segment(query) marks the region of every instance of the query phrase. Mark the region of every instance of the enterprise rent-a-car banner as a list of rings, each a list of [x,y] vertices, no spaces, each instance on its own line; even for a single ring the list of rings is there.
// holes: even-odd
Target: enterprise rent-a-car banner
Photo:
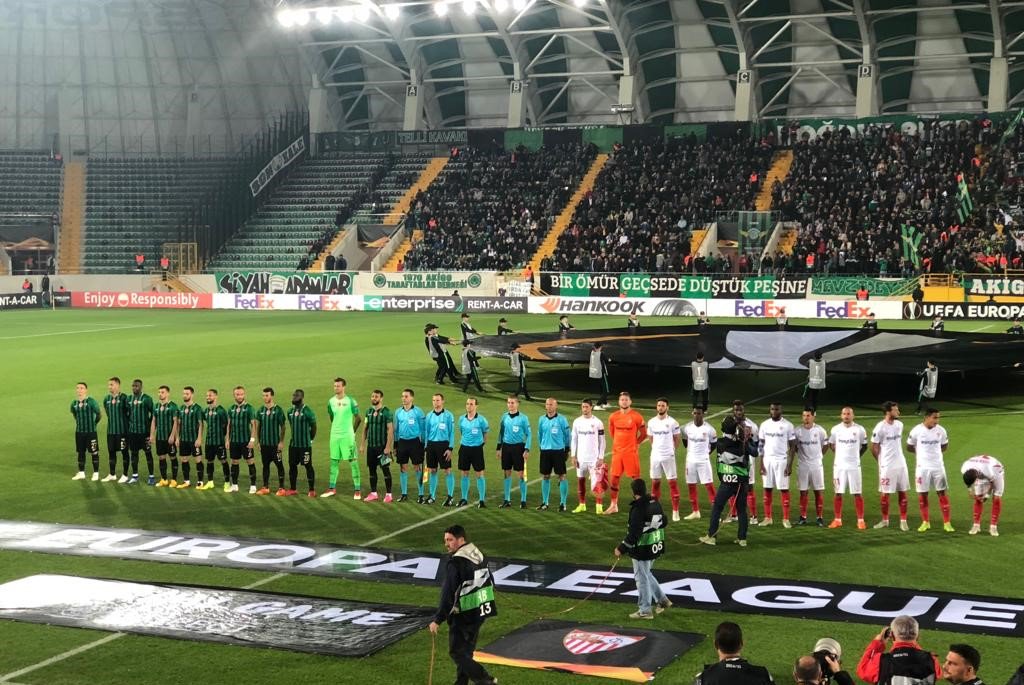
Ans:
[[[316,543],[52,524],[0,520],[0,549],[260,570],[437,586],[444,567],[441,554]],[[1024,637],[1024,600],[890,587],[867,586],[811,580],[790,580],[668,570],[655,572],[662,589],[676,605],[690,609],[879,624],[903,613],[915,616],[923,628],[965,633],[983,633],[1008,637]],[[631,571],[608,572],[605,567],[488,557],[497,590],[577,599],[594,594],[610,601],[635,603],[637,593]]]

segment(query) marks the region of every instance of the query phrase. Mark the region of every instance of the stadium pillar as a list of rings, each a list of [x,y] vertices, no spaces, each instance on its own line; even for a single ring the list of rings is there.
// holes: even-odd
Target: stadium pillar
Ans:
[[[754,87],[754,74],[752,69],[741,68],[737,74],[736,81],[734,116],[735,121],[752,121],[756,118],[755,114]]]
[[[337,129],[331,116],[328,101],[329,95],[327,90],[323,86],[316,74],[314,73],[308,99],[308,105],[310,128],[310,145],[312,154],[315,155],[319,152],[318,147],[319,138],[317,134],[335,132]]]
[[[619,80],[618,97],[618,104],[627,106],[631,108],[634,107],[635,89],[635,81],[631,63],[629,57],[623,57],[623,73]],[[635,120],[632,113],[634,109],[629,109],[629,115],[626,119],[626,123],[633,123]]]
[[[860,118],[878,115],[877,96],[876,98],[877,65],[873,63],[863,63],[858,66],[858,74],[856,98],[856,117]]]
[[[423,118],[422,91],[423,87],[420,83],[415,68],[410,71],[410,84],[406,86],[406,93],[404,105],[403,130],[412,131],[423,129]]]
[[[77,102],[78,115],[82,113],[82,90],[74,90],[71,86],[60,87],[57,93],[57,124],[58,144],[57,149],[63,153],[68,158],[75,148],[70,142],[71,138],[74,134],[75,106]],[[88,121],[81,128],[82,133],[88,133]],[[62,148],[66,143],[67,149]],[[80,147],[85,148],[84,144]]]
[[[192,146],[198,139],[202,132],[201,105],[198,90],[194,87],[189,91],[186,113],[185,144],[188,150],[192,150]]]
[[[525,125],[527,99],[525,91],[528,83],[523,79],[520,65],[517,63],[513,65],[513,78],[510,84],[507,128],[512,129],[521,128]]]
[[[989,85],[987,111],[992,112],[1003,111],[1007,110],[1008,70],[1007,58],[1003,57],[993,57],[990,62]]]

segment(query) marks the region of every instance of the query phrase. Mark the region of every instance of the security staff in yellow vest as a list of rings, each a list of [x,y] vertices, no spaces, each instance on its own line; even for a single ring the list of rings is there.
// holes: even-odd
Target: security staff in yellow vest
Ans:
[[[492,685],[498,683],[473,656],[480,628],[483,621],[497,613],[494,592],[494,584],[482,553],[476,546],[468,541],[465,529],[457,524],[445,529],[444,544],[449,553],[438,610],[429,626],[431,633],[436,634],[441,623],[446,621],[449,625],[449,654],[457,668],[456,685],[467,685],[471,682],[481,685]]]

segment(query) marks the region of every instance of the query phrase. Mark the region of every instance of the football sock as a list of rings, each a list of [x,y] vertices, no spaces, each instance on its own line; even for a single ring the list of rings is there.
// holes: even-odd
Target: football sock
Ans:
[[[765,489],[763,494],[764,518],[772,518],[773,512],[773,490]]]
[[[297,489],[297,482],[298,464],[294,463],[289,463],[289,470],[288,474],[289,478],[289,489],[293,491]]]
[[[994,497],[992,501],[992,507],[991,512],[990,525],[998,525],[998,521],[1001,513],[1001,497]]]
[[[856,515],[858,521],[864,520],[864,502],[862,494],[854,494],[855,509]]]
[[[151,476],[154,472],[154,466],[152,449],[148,446],[144,448],[144,454],[145,454],[148,472]]]
[[[527,493],[528,485],[526,479],[521,477],[519,481],[520,489],[521,501],[524,502],[527,500]]]
[[[577,478],[577,489],[578,499],[580,503],[585,503],[586,489],[585,478]]]
[[[232,485],[237,485],[240,471],[240,464],[236,463],[232,463],[230,467],[230,476]]]
[[[841,495],[834,495],[834,518],[841,520],[842,516],[842,511],[843,499]]]
[[[808,502],[808,495],[807,491],[800,491],[799,498],[799,512],[800,518],[806,518],[807,514]]]
[[[921,493],[918,495],[919,499],[919,506],[922,519],[926,523],[929,519],[929,506],[928,497],[927,493]]]
[[[461,500],[468,500],[470,483],[469,475],[463,475],[460,479],[460,490]]]
[[[482,501],[485,499],[486,487],[486,481],[484,476],[478,476],[476,481],[479,500]]]
[[[446,474],[445,480],[446,488],[446,493],[448,497],[452,497],[454,495],[455,477],[451,472]]]
[[[782,515],[784,520],[788,520],[790,518],[791,500],[791,496],[789,491],[784,491],[781,493],[782,511]]]
[[[228,461],[225,459],[221,461],[222,469],[225,483],[230,483],[231,481],[230,467]]]
[[[656,500],[660,499],[661,489],[661,479],[652,479],[651,490],[651,496]]]
[[[264,460],[262,464],[262,482],[264,487],[269,489],[270,465],[269,461]]]
[[[691,506],[691,510],[695,512],[699,510],[697,490],[697,484],[688,484],[688,493],[689,499]]]
[[[408,473],[405,471],[400,471],[399,478],[401,495],[406,496],[408,492]]]
[[[80,472],[84,471],[85,467],[85,456],[84,452],[79,452],[77,455],[77,459],[78,471]]]
[[[908,507],[908,498],[906,492],[900,492],[898,495],[898,505],[900,514],[900,518],[903,522],[907,519]]]
[[[170,459],[171,472],[171,476],[173,480],[178,480],[179,465],[179,461],[177,457],[173,456]]]
[[[108,455],[108,467],[110,476],[116,473],[117,460],[116,453],[111,453],[113,454]]]
[[[380,467],[384,475],[385,489],[387,494],[391,494],[393,484],[391,472],[389,466]]]
[[[549,503],[550,493],[550,478],[544,478],[541,483],[541,487],[542,503],[546,505]]]
[[[339,465],[340,459],[336,459],[332,457],[329,463],[329,488],[333,490],[336,486],[339,472]]]
[[[713,503],[716,497],[716,489],[712,483],[705,484],[705,488],[707,492],[709,497],[709,501]]]
[[[206,481],[208,482],[213,480],[214,462],[210,461],[206,461]]]
[[[819,519],[823,517],[824,503],[824,495],[820,491],[816,491],[815,496],[816,511],[816,515]]]
[[[138,465],[139,463],[138,454],[133,454],[130,459],[131,474],[138,475]],[[128,468],[124,469],[127,473]],[[128,465],[126,463],[126,468]]]
[[[283,489],[285,480],[285,469],[283,459],[279,456],[277,456],[274,461],[277,468],[279,484],[279,487]]]
[[[612,476],[609,490],[610,498],[613,503],[617,501],[619,489],[620,476]]]
[[[511,477],[506,476],[503,481],[504,489],[504,501],[510,501],[511,495]]]
[[[938,497],[943,523],[946,524],[950,523],[951,508],[948,494],[940,494]]]
[[[888,494],[882,493],[880,496],[880,500],[881,516],[883,520],[889,520],[890,502],[890,498]]]
[[[415,475],[417,484],[418,494],[419,496],[423,496],[424,492],[424,482],[423,473],[422,469],[415,471]]]
[[[248,468],[249,480],[251,486],[255,487],[257,484],[257,473],[256,469],[255,462],[247,464]]]
[[[309,463],[305,465],[309,490],[315,490],[315,469],[312,463]]]
[[[747,495],[748,512],[748,516],[753,517],[757,517],[757,502],[755,493],[752,487]]]
[[[973,522],[976,526],[980,524],[983,512],[983,502],[975,499],[973,506]]]
[[[429,482],[429,494],[430,498],[435,498],[437,489],[438,474],[434,471],[431,471],[428,478]]]
[[[678,512],[681,498],[678,482],[676,479],[669,479],[669,485],[671,505],[674,512]]]
[[[191,463],[186,460],[181,462],[181,470],[184,481],[191,481]]]
[[[354,459],[350,461],[350,467],[354,490],[359,491],[361,490],[361,477],[359,465],[357,461]]]
[[[159,471],[161,480],[167,480],[167,463],[166,459],[159,459]]]
[[[566,505],[568,494],[569,489],[567,480],[563,479],[559,481],[559,492],[560,506],[565,507]]]

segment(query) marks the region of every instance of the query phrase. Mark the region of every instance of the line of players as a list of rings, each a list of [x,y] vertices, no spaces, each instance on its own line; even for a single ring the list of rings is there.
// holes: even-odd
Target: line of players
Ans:
[[[241,386],[234,388],[231,408],[219,407],[217,390],[207,390],[205,408],[194,402],[194,388],[184,387],[180,407],[170,400],[170,388],[160,385],[156,404],[143,390],[141,379],[134,380],[130,397],[120,392],[120,379],[111,377],[103,406],[107,419],[109,471],[103,482],[138,483],[139,452],[145,452],[151,486],[191,488],[190,457],[195,461],[197,489],[213,489],[214,460],[221,461],[225,492],[237,492],[240,462],[247,462],[251,494],[270,495],[270,467],[276,464],[280,496],[295,495],[298,466],[305,467],[310,496],[316,496],[312,446],[317,427],[315,413],[304,402],[304,391],[296,389],[288,412],[275,404],[273,388],[263,388],[263,407],[254,410]],[[607,423],[613,443],[611,473],[604,468],[606,449],[604,423],[593,414],[594,402],[585,399],[571,429],[554,398],[548,398],[537,425],[542,481],[540,510],[549,509],[551,473],[558,475],[559,511],[567,508],[566,462],[570,457],[577,474],[578,513],[586,511],[586,479],[590,476],[598,513],[615,513],[620,476],[639,477],[638,445],[647,439],[651,442],[650,474],[653,494],[659,498],[662,478],[668,481],[674,521],[681,520],[676,455],[680,444],[686,447],[685,476],[691,508],[685,520],[699,519],[698,484],[714,499],[711,456],[718,436],[699,406],[692,409],[693,420],[682,427],[670,414],[666,398],[657,399],[655,416],[646,422],[631,406],[631,397],[625,391]],[[434,504],[441,470],[445,473],[446,491],[444,506],[467,506],[471,470],[476,472],[478,507],[485,507],[484,448],[491,427],[472,397],[466,400],[466,413],[457,420],[445,407],[443,394],[434,393],[429,414],[415,405],[412,388],[402,392],[402,406],[392,414],[379,390],[373,391],[359,450],[365,455],[370,475],[369,501],[377,500],[378,468],[385,478],[383,502],[392,502],[391,456],[399,461],[400,501],[408,501],[410,470],[414,475],[419,503]],[[774,490],[781,490],[782,526],[790,528],[790,479],[795,461],[800,495],[798,525],[807,524],[808,491],[814,489],[817,525],[824,526],[824,454],[833,449],[834,516],[829,528],[842,527],[843,494],[853,494],[858,528],[866,529],[860,461],[869,444],[866,430],[854,421],[853,408],[843,407],[840,422],[827,433],[815,423],[815,412],[807,408],[798,427],[783,417],[781,404],[772,402],[769,417],[759,425],[748,419],[742,402],[735,401],[731,413],[733,420],[744,425],[757,449],[763,482],[764,516],[758,523],[753,468],[746,500],[755,525],[773,525]],[[903,427],[897,402],[882,405],[884,416],[871,433],[870,450],[878,462],[881,519],[874,528],[889,527],[890,496],[898,494],[900,529],[907,530],[909,474],[903,448]],[[949,441],[937,410],[927,409],[923,421],[908,434],[907,447],[917,457],[915,480],[922,520],[919,532],[930,529],[928,492],[937,491],[945,531],[953,532],[943,456]],[[331,423],[329,487],[320,496],[335,496],[341,460],[349,463],[356,499],[361,499],[361,479],[354,436],[363,419],[342,378],[337,378],[327,408]],[[519,477],[520,508],[527,508],[526,463],[532,443],[531,423],[519,410],[518,397],[510,396],[499,424],[497,453],[504,476],[502,508],[511,508],[512,473]],[[97,429],[101,410],[81,381],[70,409],[76,421],[77,480],[85,479],[85,454],[92,454],[93,481],[100,480]],[[970,458],[961,469],[969,486],[977,480],[990,486],[994,498],[989,532],[996,536],[1004,484],[1002,464],[990,456]],[[455,503],[452,466],[457,428],[460,436],[457,465],[462,474],[460,499]],[[283,454],[286,422],[290,427],[288,489],[284,482]],[[982,494],[978,491],[972,535],[980,530]],[[258,487],[254,451],[258,445],[263,464],[262,487]],[[610,475],[611,504],[606,512],[603,507],[603,485]],[[159,481],[154,474],[152,445],[159,460]],[[122,476],[116,477],[117,452],[123,455]]]

